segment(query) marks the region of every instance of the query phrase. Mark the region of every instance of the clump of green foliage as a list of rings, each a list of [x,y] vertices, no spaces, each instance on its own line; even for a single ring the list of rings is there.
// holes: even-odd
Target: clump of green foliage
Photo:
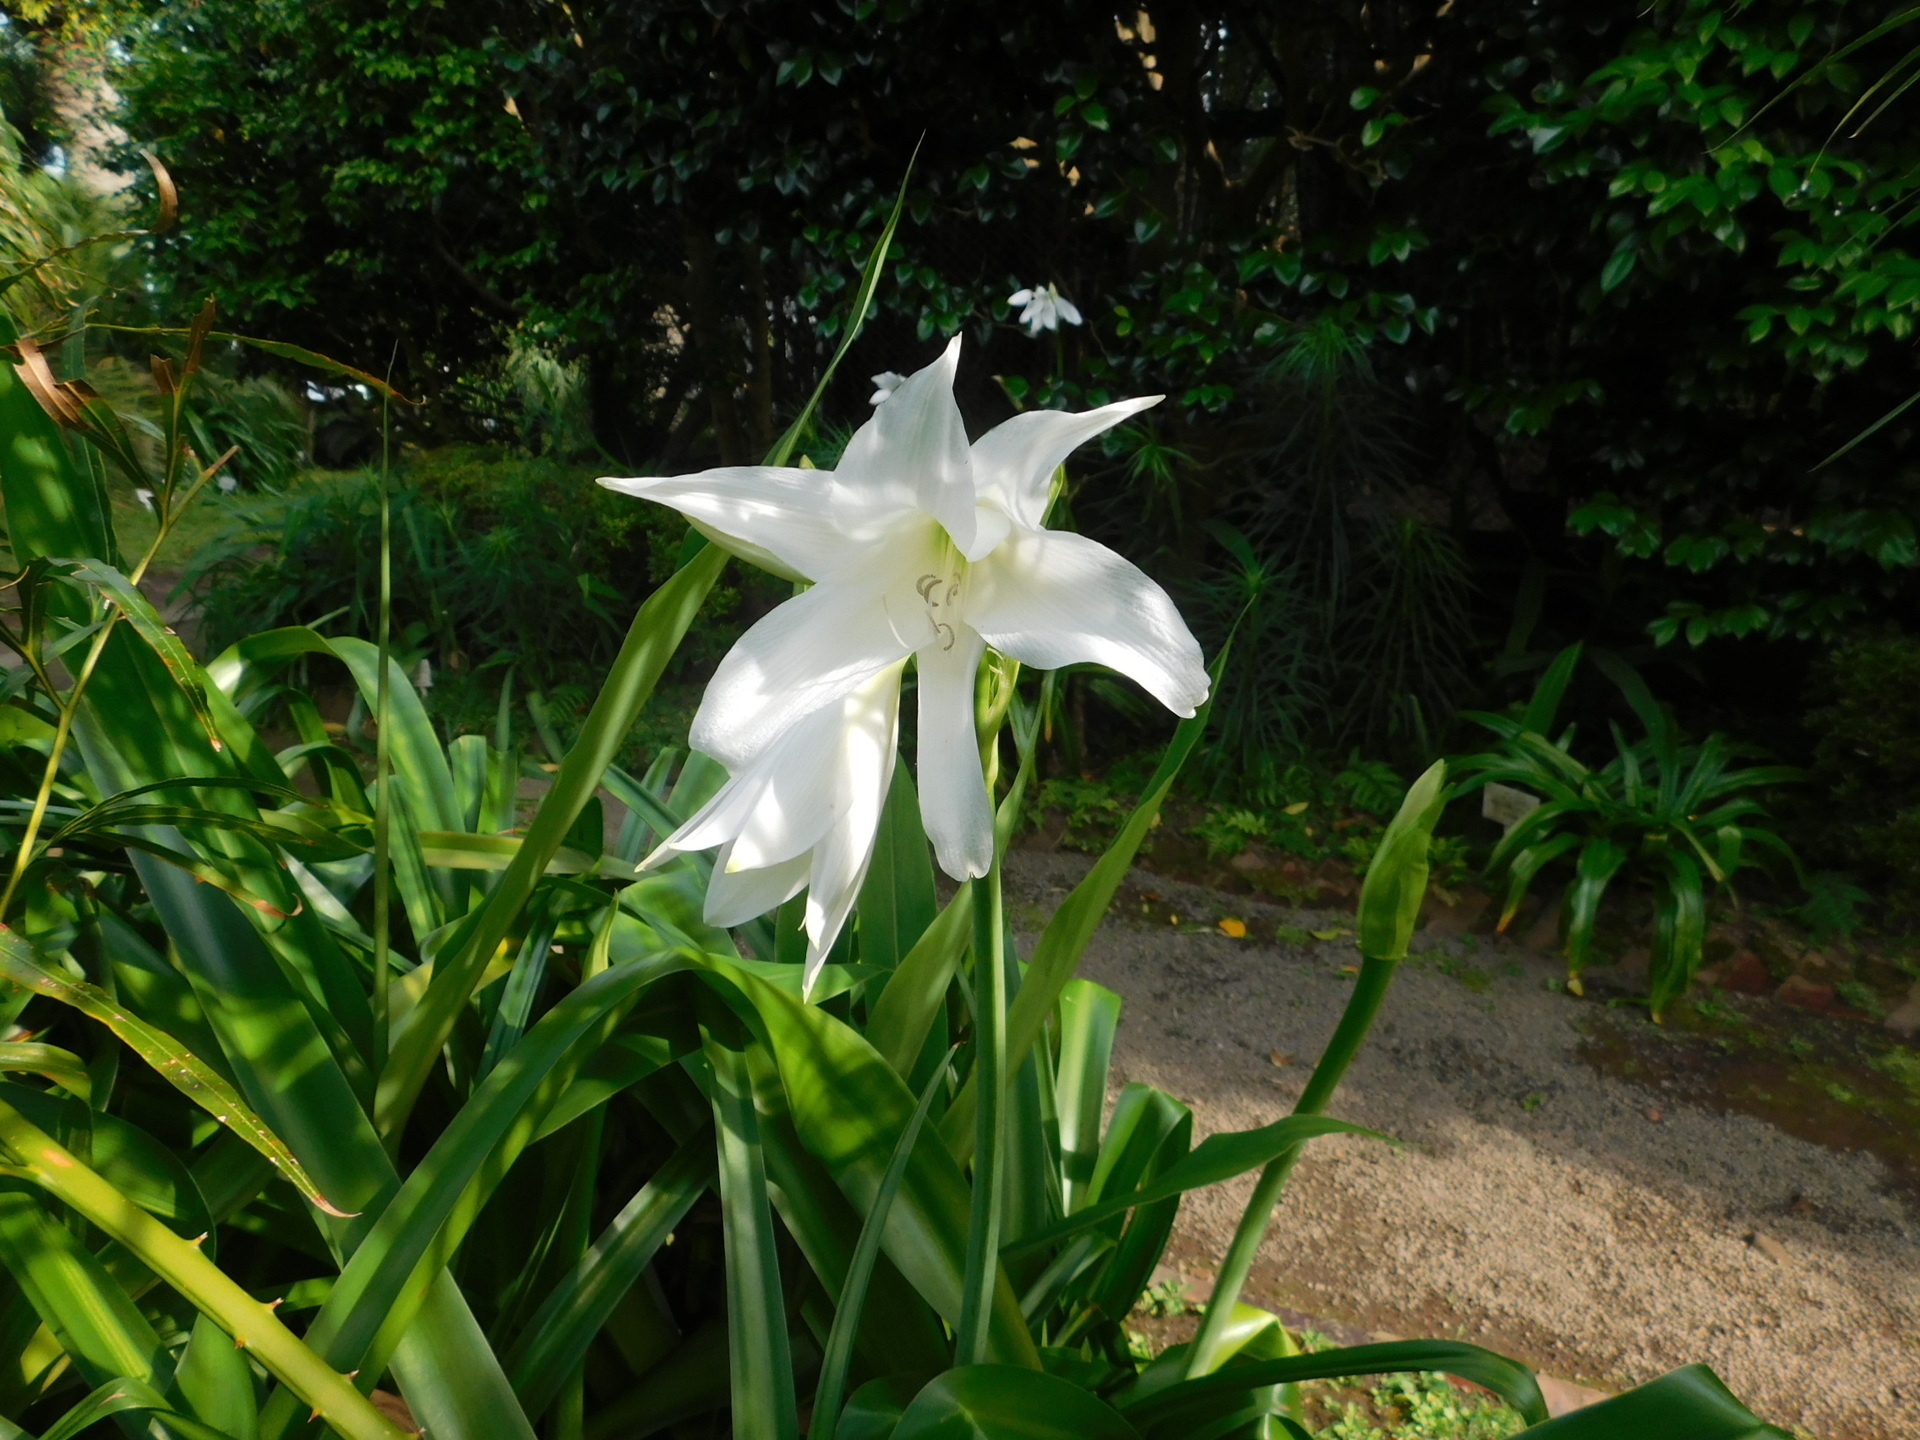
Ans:
[[[395,651],[410,667],[425,659],[448,703],[489,703],[509,666],[522,687],[587,687],[616,653],[634,607],[671,571],[683,530],[658,507],[641,506],[592,484],[599,469],[464,444],[406,454],[390,483]],[[382,480],[376,473],[308,474],[267,502],[231,507],[227,530],[206,547],[182,583],[194,593],[209,654],[256,631],[283,625],[324,623],[333,633],[371,636],[378,612]],[[725,644],[731,632],[723,621],[703,632],[704,648]]]
[[[1718,733],[1699,745],[1683,743],[1670,711],[1656,702],[1639,674],[1615,656],[1596,653],[1595,662],[1619,686],[1647,733],[1631,743],[1616,723],[1611,728],[1616,754],[1603,765],[1589,766],[1572,755],[1575,726],[1549,740],[1558,707],[1583,651],[1577,644],[1555,657],[1521,716],[1471,714],[1500,738],[1498,749],[1459,760],[1464,792],[1498,782],[1534,795],[1542,802],[1508,830],[1491,855],[1487,870],[1506,890],[1499,928],[1509,925],[1537,875],[1558,862],[1570,860],[1575,872],[1566,894],[1566,950],[1570,988],[1580,994],[1580,975],[1587,962],[1600,903],[1615,880],[1622,877],[1651,886],[1655,903],[1649,998],[1655,1020],[1687,989],[1703,958],[1709,892],[1767,852],[1799,869],[1796,855],[1774,831],[1750,822],[1766,813],[1756,792],[1805,777],[1787,766],[1735,767],[1735,748]]]

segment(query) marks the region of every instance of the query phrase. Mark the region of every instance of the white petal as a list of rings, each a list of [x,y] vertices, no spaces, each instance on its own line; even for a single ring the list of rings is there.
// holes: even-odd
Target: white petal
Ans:
[[[1053,472],[1073,450],[1121,421],[1158,403],[1164,397],[1154,396],[1117,402],[1087,412],[1031,411],[1012,417],[974,442],[971,451],[974,480],[980,500],[1001,506],[1019,525],[1036,530],[1042,523],[1050,494]]]
[[[1017,529],[995,553],[970,570],[965,619],[995,648],[1038,669],[1056,669],[1072,663],[1101,663],[1133,679],[1176,714],[1189,717],[1206,697],[1209,686],[1199,647],[1167,594],[1139,569],[1100,543],[1069,532]]]
[[[892,629],[876,576],[859,585],[828,580],[777,607],[747,631],[723,659],[705,693],[690,731],[690,745],[736,772],[749,763],[793,723],[838,700],[904,656],[914,647]]]
[[[702,532],[729,551],[784,578],[814,580],[824,574],[849,552],[848,538],[834,525],[830,505],[831,477],[819,471],[769,467],[725,467],[677,477],[601,478],[598,483],[607,488],[664,504],[687,516]]]
[[[813,851],[805,920],[809,941],[802,991],[810,991],[822,965],[847,920],[871,862],[879,822],[896,759],[898,672],[891,677],[891,699],[885,731],[867,731],[850,726],[850,740],[859,735],[865,743],[849,745],[843,798],[847,807]],[[884,745],[884,755],[861,753],[869,746]]]
[[[1072,302],[1061,297],[1057,302],[1057,307],[1060,318],[1073,325],[1079,325],[1084,324],[1082,314]]]
[[[703,914],[708,923],[723,928],[731,928],[773,910],[797,893],[806,884],[810,861],[806,854],[770,868],[729,872],[725,869],[730,847],[721,852],[710,880]]]
[[[867,539],[906,509],[915,506],[935,516],[963,550],[974,536],[974,499],[965,429],[951,391],[961,342],[956,335],[938,360],[903,381],[849,442],[834,473],[839,483],[833,498],[833,522],[848,533]]]
[[[1026,306],[1033,301],[1035,293],[1032,289],[1026,288],[1018,291],[1009,296],[1007,302],[1011,306]]]
[[[753,868],[776,864],[829,841],[847,825],[865,838],[843,843],[870,848],[896,751],[899,688],[904,661],[888,667],[844,698],[788,728],[749,769],[747,774],[766,778],[733,847],[730,868]]]
[[[919,707],[918,776],[923,821],[940,867],[951,877],[960,881],[986,874],[993,854],[992,814],[981,765],[974,713],[974,681],[984,645],[980,635],[963,623],[951,650],[932,646],[917,651]]]

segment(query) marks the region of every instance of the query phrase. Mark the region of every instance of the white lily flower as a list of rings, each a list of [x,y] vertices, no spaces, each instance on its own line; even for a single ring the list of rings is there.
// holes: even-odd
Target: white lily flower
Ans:
[[[1008,305],[1025,307],[1019,317],[1019,323],[1027,325],[1029,337],[1037,337],[1042,329],[1057,330],[1062,321],[1074,325],[1083,325],[1083,317],[1075,305],[1060,294],[1055,284],[1050,283],[1045,289],[1033,288],[1019,290],[1008,298]]]
[[[674,507],[720,545],[776,574],[813,583],[753,626],[720,663],[695,717],[689,742],[743,780],[749,770],[764,777],[764,804],[781,807],[784,767],[808,770],[824,763],[815,750],[793,738],[796,726],[915,659],[918,672],[920,798],[924,822],[941,868],[958,880],[985,874],[993,857],[992,820],[974,722],[974,680],[987,646],[1037,669],[1098,662],[1129,676],[1178,715],[1192,715],[1209,690],[1199,648],[1166,593],[1135,566],[1093,539],[1041,528],[1055,470],[1075,448],[1163,397],[1122,401],[1080,415],[1042,409],[1018,415],[969,445],[951,391],[961,343],[956,337],[939,360],[905,380],[854,435],[833,472],[773,467],[726,467],[681,477],[603,479],[600,484]],[[733,849],[730,873],[758,863]],[[877,810],[859,840],[862,853],[870,849]],[[792,872],[765,892],[798,883]],[[701,848],[683,834],[676,848]]]
[[[142,487],[134,490],[136,501],[147,511],[152,512],[156,511],[155,500],[155,492],[151,489]]]
[[[871,858],[874,837],[896,760],[901,662],[895,662],[842,698],[797,721],[747,766],[734,772],[714,798],[649,856],[642,868],[652,867],[679,853],[721,846],[706,898],[705,919],[726,929],[776,908],[806,886],[809,891],[804,923],[809,940],[802,985],[809,992],[856,899]]]
[[[877,406],[885,402],[890,396],[904,381],[905,377],[897,372],[887,371],[870,377],[875,389],[869,401],[870,406]]]

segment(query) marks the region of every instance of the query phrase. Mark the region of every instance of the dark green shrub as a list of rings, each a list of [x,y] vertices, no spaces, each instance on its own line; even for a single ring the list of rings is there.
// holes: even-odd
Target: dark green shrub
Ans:
[[[636,604],[672,570],[684,526],[657,507],[641,506],[592,484],[598,467],[569,466],[468,445],[408,454],[392,480],[393,624],[397,650],[409,663],[430,660],[436,686],[453,702],[471,679],[493,695],[510,665],[521,688],[586,683],[614,657]],[[228,531],[204,551],[183,582],[198,601],[202,637],[210,654],[245,635],[284,624],[322,624],[331,633],[372,636],[378,611],[381,482],[376,474],[310,474],[267,502],[232,508]]]
[[[1809,824],[1814,845],[1852,869],[1902,918],[1920,917],[1920,638],[1896,632],[1855,638],[1838,647],[1823,669],[1824,703],[1810,712],[1807,723],[1815,736],[1815,776],[1824,783],[1828,798],[1819,816]]]

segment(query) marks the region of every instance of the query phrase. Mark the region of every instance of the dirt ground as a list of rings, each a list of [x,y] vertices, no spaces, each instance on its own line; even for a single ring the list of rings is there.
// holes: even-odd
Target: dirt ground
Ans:
[[[1671,1045],[1643,1014],[1549,989],[1560,967],[1548,957],[1470,937],[1420,937],[1332,1111],[1398,1138],[1399,1147],[1348,1136],[1314,1142],[1277,1211],[1246,1298],[1377,1336],[1445,1335],[1485,1344],[1560,1376],[1613,1392],[1702,1360],[1763,1417],[1823,1440],[1884,1440],[1920,1436],[1920,1199],[1913,1178],[1839,1136],[1800,1138],[1763,1119],[1705,1104],[1661,1067],[1596,1064],[1622,1044]],[[1193,1106],[1199,1135],[1267,1123],[1291,1106],[1344,1003],[1357,957],[1350,938],[1261,941],[1280,921],[1306,930],[1351,928],[1350,914],[1284,911],[1136,872],[1085,956],[1081,974],[1119,992],[1126,1004],[1113,1062],[1116,1080],[1153,1083]],[[1252,1183],[1201,1191],[1184,1205],[1172,1255],[1195,1298],[1203,1298]],[[1008,862],[1009,907],[1028,939],[1088,866],[1082,856],[1020,853]],[[1223,915],[1249,920],[1253,934],[1237,940],[1210,928]]]

